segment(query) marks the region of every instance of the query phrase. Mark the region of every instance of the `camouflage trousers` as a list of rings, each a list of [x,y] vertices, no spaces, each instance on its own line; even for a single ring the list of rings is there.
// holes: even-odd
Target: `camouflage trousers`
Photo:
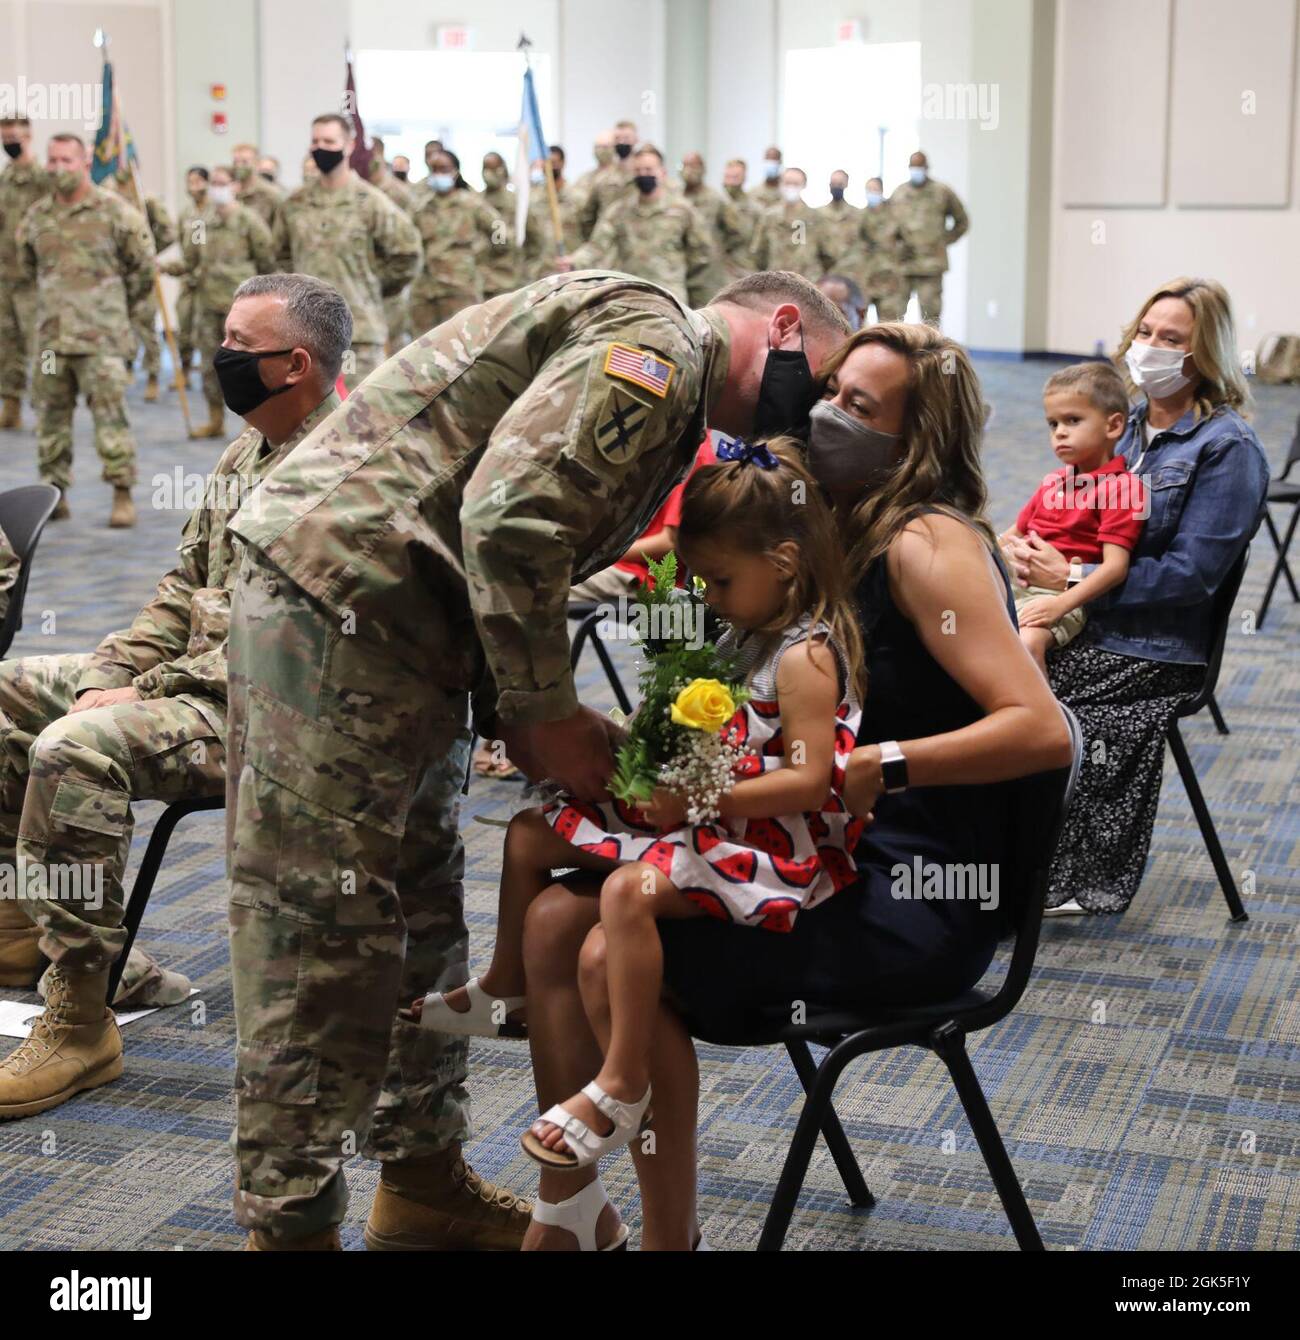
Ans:
[[[912,293],[916,293],[920,307],[922,321],[937,324],[941,318],[943,273],[915,274],[911,273],[904,276],[904,291],[903,301],[905,307]]]
[[[156,298],[151,294],[148,300],[141,302],[132,314],[131,322],[138,346],[143,350],[142,366],[147,375],[157,377],[160,370],[161,354],[160,338],[157,327],[158,313]]]
[[[867,277],[861,285],[864,301],[869,308],[874,304],[877,322],[888,322],[901,321],[905,315],[909,294],[904,291],[904,281],[898,273],[886,271]]]
[[[481,301],[473,292],[472,293],[442,294],[435,297],[412,297],[410,305],[413,338],[417,338],[438,326],[466,308]]]
[[[213,365],[213,358],[223,342],[226,312],[204,308],[197,311],[192,327],[194,339],[199,352],[203,392],[209,410],[217,412],[218,419],[224,414],[225,405],[220,383]]]
[[[201,710],[186,699],[169,698],[120,703],[69,714],[80,678],[90,665],[90,655],[73,654],[8,660],[0,664],[0,866],[16,872],[15,887],[25,887],[29,896],[20,900],[29,919],[41,927],[40,949],[48,959],[72,972],[93,972],[112,965],[125,943],[122,878],[130,848],[133,825],[131,800],[171,800],[220,794],[224,783],[224,752],[218,703]]]
[[[232,969],[238,1037],[235,1218],[243,1226],[295,1237],[341,1222],[348,1199],[342,1164],[356,1152],[381,1159],[421,1158],[468,1137],[467,1044],[395,1018],[395,1010],[418,995],[468,980],[468,940],[463,911],[463,851],[457,831],[458,802],[468,763],[467,688],[400,644],[366,633],[373,621],[359,609],[354,633],[254,549],[247,549],[234,593],[231,616],[227,817]]]
[[[73,419],[78,394],[83,395],[92,412],[95,445],[103,464],[103,478],[111,484],[132,487],[136,481],[136,449],[127,418],[124,393],[128,378],[121,356],[114,354],[72,355],[50,354],[48,366],[34,365],[32,399],[37,411],[38,466],[42,480],[66,491],[72,483]]]
[[[28,385],[32,338],[35,329],[36,285],[0,279],[0,396],[22,398]]]
[[[408,287],[395,294],[383,299],[383,308],[388,334],[385,348],[389,356],[405,346],[412,338]]]
[[[196,346],[195,329],[196,304],[194,294],[191,289],[183,287],[177,299],[177,324],[176,335],[178,351],[182,366],[188,373]]]

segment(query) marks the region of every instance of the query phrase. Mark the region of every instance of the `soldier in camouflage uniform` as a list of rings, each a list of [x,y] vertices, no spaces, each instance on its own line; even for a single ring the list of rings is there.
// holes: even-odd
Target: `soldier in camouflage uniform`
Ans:
[[[423,247],[423,264],[410,290],[411,324],[417,335],[433,328],[461,310],[483,300],[484,277],[491,258],[512,252],[508,226],[478,192],[455,189],[455,165],[444,149],[432,154],[431,189],[425,189],[412,217]]]
[[[51,191],[51,178],[31,152],[31,124],[25,117],[0,120],[0,132],[8,162],[0,178],[0,399],[0,430],[21,428],[21,402],[27,388],[35,323],[36,289],[22,270],[17,245],[18,226],[29,208]]]
[[[569,665],[568,589],[624,554],[695,456],[707,418],[722,431],[750,433],[768,351],[804,347],[813,371],[848,331],[839,311],[797,276],[751,276],[696,313],[644,280],[600,272],[554,277],[462,312],[388,361],[278,469],[230,526],[248,546],[232,604],[228,816],[232,964],[237,1022],[237,1221],[289,1245],[330,1245],[347,1204],[342,1165],[371,1122],[412,1154],[386,1165],[366,1236],[371,1247],[393,1237],[390,1178],[416,1183],[416,1152],[447,1137],[407,1089],[413,1078],[447,1074],[454,1042],[395,1015],[396,1007],[437,983],[465,982],[464,930],[431,882],[420,848],[454,828],[453,794],[427,771],[463,741],[471,693],[478,729],[532,776],[552,776],[581,797],[599,793],[612,766],[607,717],[579,706]],[[807,411],[805,401],[772,406],[771,422],[785,428]],[[437,934],[440,947],[426,955],[420,940]]]
[[[259,158],[257,147],[250,144],[235,145],[232,154],[233,171],[240,203],[257,214],[273,234],[279,211],[286,198],[286,193],[278,186],[266,181],[258,172]]]
[[[815,282],[823,275],[834,270],[837,259],[830,237],[818,213],[801,199],[807,176],[799,168],[787,168],[783,174],[781,189],[783,194],[781,204],[765,211],[756,225],[752,249],[755,269],[793,271]]]
[[[752,269],[752,250],[754,233],[764,209],[745,189],[747,166],[744,159],[731,159],[724,165],[723,182],[723,194],[733,208],[742,231],[743,245],[734,258],[746,270]]]
[[[158,307],[155,289],[151,284],[146,296],[132,308],[131,321],[138,347],[143,350],[142,364],[147,377],[144,401],[151,403],[156,402],[159,394],[159,375],[161,364],[161,345],[158,330]],[[144,212],[157,255],[177,241],[176,229],[164,204],[155,197],[145,196]],[[110,180],[112,187],[128,203],[135,205],[135,198],[129,172],[122,172]]]
[[[195,291],[197,287],[197,276],[186,270],[179,277],[180,283],[177,301],[177,324],[176,337],[182,374],[188,388],[195,347]],[[202,229],[196,226],[205,206],[210,175],[206,167],[196,166],[188,170],[186,178],[186,192],[191,203],[183,209],[178,221],[178,238],[183,240],[187,233],[196,236],[202,235]],[[174,261],[160,266],[164,273],[174,273],[168,265],[175,265]]]
[[[829,185],[831,196],[830,202],[815,209],[830,251],[835,257],[835,268],[840,268],[844,259],[855,246],[861,211],[844,199],[849,177],[843,170],[837,170],[831,174]]]
[[[349,387],[358,384],[383,361],[387,330],[382,301],[409,286],[421,261],[420,237],[410,218],[348,166],[355,140],[349,122],[335,114],[326,114],[312,123],[312,158],[321,175],[292,193],[277,213],[272,238],[281,269],[314,275],[337,288],[348,303],[354,319],[353,347],[343,371]]]
[[[238,286],[254,274],[268,274],[276,269],[270,232],[258,216],[235,199],[232,169],[221,165],[212,169],[207,205],[195,221],[202,227],[191,227],[181,241],[182,261],[162,267],[169,273],[195,277],[195,336],[200,353],[204,391],[209,413],[209,423],[192,431],[195,438],[217,437],[224,432],[224,400],[212,359],[223,342],[225,319]]]
[[[664,287],[685,303],[703,304],[712,294],[710,288],[714,251],[690,205],[668,196],[663,186],[666,176],[661,152],[652,145],[641,145],[632,159],[637,196],[622,201],[602,216],[590,239],[570,256],[556,263],[561,271],[595,268],[613,269],[636,275]]]
[[[929,177],[927,155],[918,151],[909,159],[909,181],[899,185],[890,198],[889,206],[903,239],[902,263],[904,267],[905,304],[914,290],[917,294],[923,321],[939,323],[942,307],[942,278],[948,267],[947,249],[968,231],[969,221],[961,201],[950,187]]]
[[[857,236],[842,264],[845,271],[857,281],[866,307],[875,306],[876,320],[881,322],[900,321],[904,318],[909,295],[902,272],[905,243],[891,204],[884,199],[881,179],[873,178],[867,181],[867,207],[859,212]]]
[[[579,223],[584,239],[591,239],[598,221],[616,204],[634,198],[632,157],[637,144],[637,133],[635,123],[624,120],[616,123],[611,136],[612,159],[593,173],[583,192],[579,206]]]
[[[485,184],[481,196],[502,222],[498,242],[493,243],[483,270],[483,298],[487,299],[512,290],[519,285],[519,257],[515,244],[515,196],[509,185],[509,172],[500,154],[491,151],[483,157],[482,173]],[[539,188],[534,182],[534,192]]]
[[[93,653],[14,659],[0,664],[0,857],[30,895],[0,904],[0,981],[31,986],[44,955],[52,965],[45,982],[47,1007],[28,1041],[0,1065],[0,1119],[43,1111],[122,1074],[121,1039],[105,1001],[108,973],[124,944],[122,876],[131,845],[133,799],[175,800],[223,794],[225,772],[226,656],[230,592],[237,569],[235,543],[225,524],[255,484],[340,403],[332,387],[345,336],[330,367],[299,346],[274,369],[290,389],[264,402],[270,409],[261,429],[249,425],[223,454],[182,531],[179,560],[128,629],[108,635]],[[190,984],[177,974],[164,974],[144,955],[134,955],[118,1003],[173,1003],[188,997]],[[82,871],[81,898],[33,897],[60,867]],[[264,300],[271,349],[295,345],[295,331],[275,301]],[[236,338],[260,333],[251,319],[235,329]]]
[[[94,419],[95,442],[106,478],[115,491],[109,526],[133,526],[136,520],[130,491],[136,480],[135,446],[125,408],[126,364],[135,351],[130,314],[153,286],[154,249],[145,219],[115,194],[95,188],[89,180],[89,156],[79,136],[56,135],[49,142],[47,166],[55,176],[55,192],[30,208],[18,231],[19,260],[28,281],[37,285],[37,322],[33,368],[33,398],[38,410],[37,443],[41,478],[65,492],[55,516],[68,516],[66,492],[71,482],[73,413],[78,393],[87,399]]]
[[[520,254],[520,283],[529,283],[557,272],[557,259],[578,249],[582,241],[575,188],[568,183],[564,175],[564,155],[559,146],[551,146],[550,153],[562,236],[560,244],[556,243],[554,221],[544,181],[535,181],[544,171],[540,159],[533,164],[531,174],[534,179],[530,195],[524,242]]]
[[[572,184],[571,190],[574,206],[580,217],[584,205],[588,198],[598,173],[615,162],[614,139],[613,129],[597,133],[593,145],[593,156],[596,166],[581,174]],[[585,240],[590,230],[581,234],[581,240]],[[583,226],[579,216],[579,227]]]
[[[748,271],[749,246],[752,229],[742,218],[741,211],[725,196],[705,184],[705,165],[701,154],[693,152],[683,156],[681,170],[682,198],[695,212],[705,236],[712,248],[713,260],[709,275],[702,288],[709,298],[727,284]]]
[[[782,152],[778,146],[772,145],[765,150],[762,168],[762,180],[750,190],[750,197],[758,208],[764,211],[781,204],[783,200],[781,189],[783,173],[783,159]]]
[[[390,168],[384,157],[384,141],[378,136],[371,138],[372,158],[370,168],[370,183],[408,216],[413,215],[416,199],[413,188]],[[410,337],[409,289],[405,288],[383,299],[383,308],[387,327],[386,352],[389,356],[407,343]]]

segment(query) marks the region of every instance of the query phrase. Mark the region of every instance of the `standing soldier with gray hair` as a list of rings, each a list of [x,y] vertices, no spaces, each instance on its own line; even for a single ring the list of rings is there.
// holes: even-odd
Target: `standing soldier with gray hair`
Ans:
[[[244,286],[231,309],[218,372],[232,408],[246,416],[248,426],[225,451],[207,481],[204,498],[181,530],[180,559],[127,629],[108,635],[93,653],[20,658],[0,663],[0,843],[0,861],[25,874],[24,898],[0,901],[0,985],[31,987],[47,958],[52,964],[43,981],[46,1006],[27,1040],[0,1064],[0,1119],[22,1117],[46,1110],[122,1074],[122,1043],[105,995],[109,973],[124,944],[122,876],[131,846],[133,800],[181,800],[222,794],[226,752],[226,643],[236,550],[225,523],[261,478],[340,402],[332,387],[350,337],[350,316],[338,292],[305,276],[273,276]],[[115,1003],[131,1006],[173,1004],[189,997],[189,981],[133,949]],[[82,872],[78,898],[57,899],[34,892],[56,888],[55,870]]]
[[[36,287],[24,273],[17,247],[18,226],[29,208],[51,191],[51,178],[31,152],[31,126],[26,117],[0,119],[0,135],[8,161],[0,177],[0,399],[0,430],[21,428],[21,403],[28,384],[36,310]]]
[[[89,179],[90,157],[82,140],[73,134],[51,136],[46,166],[54,178],[54,193],[32,206],[18,229],[19,258],[26,278],[37,285],[37,322],[33,360],[33,399],[38,409],[37,438],[40,475],[63,492],[55,518],[69,516],[66,494],[71,482],[73,415],[78,393],[88,401],[94,421],[95,443],[114,496],[109,526],[134,527],[136,516],[130,492],[136,480],[136,450],[125,410],[126,367],[136,348],[130,314],[151,291],[154,279],[154,248],[144,217],[113,193],[96,188]]]
[[[355,140],[349,121],[331,112],[316,118],[312,124],[311,157],[320,177],[289,195],[276,214],[272,240],[282,269],[314,275],[337,288],[348,303],[354,320],[353,347],[344,365],[344,377],[355,386],[383,362],[388,331],[382,300],[399,293],[413,280],[421,261],[420,235],[404,212],[353,171],[348,162]]]

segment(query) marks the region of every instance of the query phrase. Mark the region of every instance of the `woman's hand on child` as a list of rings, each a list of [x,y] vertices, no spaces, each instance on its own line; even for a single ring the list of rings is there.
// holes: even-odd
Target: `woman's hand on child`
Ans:
[[[684,825],[687,816],[685,802],[678,792],[661,787],[656,788],[650,801],[642,803],[639,807],[645,818],[661,832],[671,831]]]
[[[880,748],[876,743],[857,747],[852,751],[846,770],[844,790],[844,799],[851,813],[871,821],[875,804],[884,789],[884,784]]]
[[[1037,627],[1046,627],[1059,621],[1067,611],[1062,607],[1063,603],[1059,597],[1037,597],[1021,606],[1017,616],[1019,624],[1022,628]]]

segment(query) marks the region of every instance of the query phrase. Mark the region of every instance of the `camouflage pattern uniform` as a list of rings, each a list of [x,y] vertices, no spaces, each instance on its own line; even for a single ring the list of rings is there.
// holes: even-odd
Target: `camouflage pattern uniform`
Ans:
[[[483,270],[483,298],[488,299],[513,290],[520,285],[520,256],[515,244],[515,226],[516,204],[514,191],[502,185],[496,188],[483,190],[480,198],[488,204],[503,224],[500,245],[494,243]],[[532,188],[530,202],[535,194],[546,195],[546,186]]]
[[[405,345],[411,337],[409,298],[409,288],[405,288],[382,299],[387,330],[386,351],[390,354]],[[372,175],[371,183],[408,216],[413,214],[416,198],[413,188],[406,182],[399,179],[385,166],[383,173],[377,176]]]
[[[781,206],[784,202],[781,193],[781,183],[779,175],[770,181],[765,179],[749,190],[749,198],[761,212],[765,212],[769,209]]]
[[[33,400],[38,409],[37,438],[40,478],[66,491],[71,484],[73,414],[78,393],[84,394],[93,414],[96,447],[103,463],[103,478],[115,486],[132,487],[136,476],[135,446],[125,408],[126,365],[135,352],[130,314],[152,288],[155,251],[145,218],[114,193],[92,187],[85,198],[69,206],[50,196],[32,206],[19,228],[20,259],[29,280],[37,284],[37,320],[33,374]]]
[[[579,198],[578,211],[579,226],[584,239],[591,239],[598,222],[614,204],[634,197],[636,193],[630,168],[622,160],[616,159],[587,176]]]
[[[192,364],[195,347],[195,295],[198,281],[196,275],[189,271],[182,257],[161,264],[162,272],[178,278],[180,282],[177,300],[177,327],[176,336],[180,361],[187,375]],[[201,230],[196,227],[207,206],[197,206],[191,203],[180,216],[177,229],[179,240],[183,243],[186,235],[201,235]]]
[[[836,258],[832,271],[842,273],[846,258],[855,247],[862,210],[844,200],[832,201],[815,209],[828,249]]]
[[[274,235],[275,227],[279,212],[286,200],[286,193],[279,187],[263,179],[257,172],[250,168],[236,167],[233,172],[237,185],[237,201],[258,215]]]
[[[351,308],[354,324],[351,370],[345,360],[344,375],[349,386],[356,386],[383,361],[387,330],[382,299],[400,293],[413,280],[420,262],[420,237],[410,219],[381,192],[353,174],[342,188],[331,191],[317,182],[302,186],[286,199],[276,215],[272,236],[280,269],[309,274],[335,286]]]
[[[898,321],[904,318],[909,296],[901,268],[905,246],[902,234],[888,202],[859,211],[857,236],[843,264],[847,273],[857,280],[867,306],[875,305],[878,321]]]
[[[905,301],[916,291],[924,321],[938,322],[942,309],[942,275],[948,268],[947,249],[967,232],[970,223],[961,201],[949,186],[928,177],[920,187],[907,181],[896,187],[888,202],[903,239],[904,280],[906,288]]]
[[[131,319],[138,346],[143,350],[142,366],[148,377],[157,379],[161,365],[161,345],[157,322],[158,308],[155,288],[152,282],[147,293],[132,309]],[[154,197],[145,197],[145,212],[156,255],[165,250],[177,240],[176,229],[165,206]]]
[[[511,256],[513,252],[508,226],[478,192],[453,189],[443,194],[428,188],[416,207],[413,220],[423,246],[424,263],[412,286],[410,298],[412,329],[419,335],[437,326],[456,313],[483,300],[483,287],[489,262],[499,255]]]
[[[226,656],[230,593],[237,571],[235,543],[225,524],[247,491],[340,402],[333,392],[289,441],[273,449],[256,430],[248,427],[220,457],[205,497],[182,528],[179,560],[128,629],[108,635],[93,653],[31,657],[0,662],[0,862],[29,873],[36,867],[73,866],[102,874],[102,906],[93,898],[22,898],[19,905],[41,929],[40,952],[71,973],[94,973],[112,964],[124,946],[122,878],[133,832],[131,800],[174,800],[222,794],[224,784]],[[69,713],[80,692],[133,686],[141,699]],[[134,957],[137,973],[152,966],[146,956]]]
[[[236,1217],[241,1225],[298,1237],[342,1221],[347,1197],[342,1165],[375,1116],[367,1148],[382,1158],[415,1158],[465,1136],[464,1046],[394,1017],[399,1002],[467,979],[461,890],[433,868],[429,853],[451,850],[469,696],[478,726],[558,720],[577,710],[566,622],[569,587],[623,555],[693,459],[729,362],[728,329],[717,312],[690,313],[657,288],[624,275],[559,275],[464,311],[390,360],[271,476],[230,526],[248,545],[232,605],[228,817],[232,965],[238,1032]],[[605,371],[615,345],[626,345],[633,362]],[[425,1096],[430,1082],[449,1086],[436,1106]]]
[[[693,210],[679,199],[663,196],[648,200],[638,192],[604,212],[590,238],[571,257],[575,269],[603,268],[629,273],[668,289],[684,303],[702,306],[711,295],[710,284],[714,252]]]
[[[783,201],[779,206],[768,210],[760,217],[755,232],[752,251],[755,270],[793,271],[815,283],[824,275],[834,271],[835,263],[839,258],[834,252],[831,240],[817,212],[802,201],[791,204]]]
[[[754,235],[759,220],[766,207],[760,204],[741,187],[724,187],[722,194],[732,206],[742,232],[742,245],[733,258],[745,273],[752,269],[752,250]]]
[[[741,213],[727,197],[705,184],[683,187],[681,198],[694,209],[705,237],[712,245],[713,259],[707,279],[701,286],[706,301],[728,283],[747,274],[752,227],[742,219]]]
[[[4,619],[9,607],[10,595],[20,573],[21,561],[4,531],[0,528],[0,622]]]
[[[236,203],[225,218],[216,207],[208,206],[195,218],[203,228],[192,228],[181,238],[183,273],[195,276],[194,335],[200,354],[205,400],[218,420],[224,411],[224,400],[212,361],[224,338],[224,323],[239,284],[254,275],[273,273],[277,267],[270,233],[261,219],[249,209]]]
[[[555,243],[554,224],[545,188],[530,193],[525,236],[520,256],[520,284],[527,284],[554,273],[554,259],[558,253]],[[578,216],[579,201],[574,188],[565,182],[556,187],[564,254],[571,255],[582,244],[581,225]]]
[[[37,164],[10,163],[0,175],[0,396],[22,398],[27,387],[35,326],[36,288],[23,271],[17,240],[19,224],[32,205],[51,193],[50,173]]]

